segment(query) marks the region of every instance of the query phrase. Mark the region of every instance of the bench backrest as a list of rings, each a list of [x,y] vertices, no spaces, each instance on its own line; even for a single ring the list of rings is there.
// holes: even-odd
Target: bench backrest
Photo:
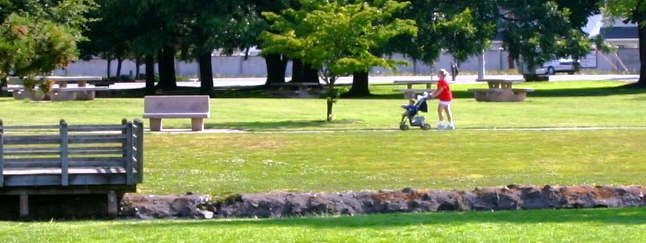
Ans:
[[[210,113],[210,97],[206,95],[175,95],[171,96],[144,96],[144,113],[158,114],[163,113]]]
[[[59,171],[63,178],[68,178],[70,169],[81,168],[90,169],[123,168],[122,173],[127,174],[126,181],[127,186],[143,182],[143,122],[139,120],[132,122],[123,120],[121,125],[68,125],[63,120],[59,126],[4,126],[0,119],[0,188],[3,184],[2,180],[5,170],[37,169]],[[62,180],[63,186],[67,186],[68,180]]]

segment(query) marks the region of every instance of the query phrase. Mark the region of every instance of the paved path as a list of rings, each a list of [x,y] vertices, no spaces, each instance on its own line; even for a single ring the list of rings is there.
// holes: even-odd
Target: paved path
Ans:
[[[637,81],[640,75],[567,75],[554,75],[550,76],[550,81],[563,81],[586,80],[603,80],[626,81]],[[214,78],[214,87],[247,86],[254,86],[263,85],[266,79],[264,78]],[[369,77],[369,84],[391,84],[396,80],[427,79],[437,79],[437,77],[431,76],[373,76]],[[118,83],[110,86],[110,89],[133,89],[145,87],[145,83],[141,82],[136,83]],[[477,77],[476,75],[459,75],[456,79],[455,83],[474,83]],[[486,75],[485,78],[500,79],[522,79],[522,75]],[[200,87],[200,82],[178,82],[178,85],[184,87]],[[352,84],[352,77],[340,77],[336,84]]]
[[[165,129],[162,131],[152,133],[163,133],[174,134],[193,133],[197,134],[202,133],[282,133],[286,134],[293,133],[326,133],[359,132],[418,132],[414,130],[421,132],[452,132],[453,130],[439,130],[433,129],[426,131],[419,129],[412,129],[408,131],[402,131],[395,127],[391,129],[358,129],[336,130],[273,130],[248,132],[244,130],[230,129],[205,129],[199,132],[192,131],[190,128],[184,129]],[[630,127],[526,127],[504,128],[458,128],[457,130],[492,131],[579,131],[602,130],[646,130],[646,126],[635,127],[634,125]],[[146,132],[151,132],[147,128]]]

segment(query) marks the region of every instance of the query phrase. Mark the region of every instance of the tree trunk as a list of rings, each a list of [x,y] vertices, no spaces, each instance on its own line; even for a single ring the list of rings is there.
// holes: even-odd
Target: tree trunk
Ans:
[[[213,92],[213,83],[212,60],[211,53],[204,53],[198,57],[198,61],[200,74],[200,94],[207,95],[211,96]]]
[[[293,59],[292,62],[292,77],[291,82],[304,82],[303,69],[303,63],[301,59]]]
[[[111,71],[110,73],[111,67],[111,62],[112,58],[110,57],[108,57],[106,61],[107,61],[107,79],[109,80],[111,76]]]
[[[327,100],[327,106],[326,113],[327,121],[330,122],[335,120],[335,114],[334,116],[333,106],[335,102],[333,99],[329,98]]]
[[[117,58],[117,63],[116,76],[117,80],[121,81],[121,72],[123,60],[123,58]]]
[[[268,85],[272,83],[285,83],[285,73],[288,59],[280,54],[272,54],[264,56],[267,69],[267,77],[265,85]]]
[[[140,58],[137,58],[135,61],[135,66],[136,64],[135,71],[135,76],[134,78],[135,80],[139,78],[140,74],[140,68],[141,62]]]
[[[303,82],[313,82],[318,83],[319,81],[319,77],[318,70],[313,68],[312,68],[311,64],[305,63],[304,62],[303,69]]]
[[[154,66],[155,64],[154,55],[148,53],[145,57],[145,79],[146,83],[145,88],[145,94],[148,95],[153,95],[156,93],[155,90],[155,70]]]
[[[345,97],[364,97],[369,96],[371,95],[369,89],[369,79],[368,72],[356,72],[354,73],[353,74],[353,79],[351,88],[348,93],[344,94]]]
[[[160,78],[158,84],[158,88],[163,89],[177,89],[177,84],[175,74],[175,48],[172,46],[165,46],[161,51],[159,59],[159,76]]]
[[[643,22],[639,22],[638,25],[638,39],[639,45],[640,67],[640,76],[638,81],[636,85],[639,87],[646,87],[646,26]]]

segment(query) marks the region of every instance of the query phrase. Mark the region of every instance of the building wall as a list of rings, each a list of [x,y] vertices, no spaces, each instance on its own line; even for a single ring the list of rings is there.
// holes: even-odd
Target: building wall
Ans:
[[[215,77],[261,77],[266,75],[266,66],[264,58],[257,56],[250,56],[246,58],[242,56],[213,56],[212,70]],[[622,48],[615,54],[605,54],[592,52],[590,58],[595,60],[588,62],[593,65],[587,68],[606,71],[617,70],[624,70],[624,65],[629,71],[638,72],[640,66],[638,49],[630,48]],[[438,61],[431,66],[411,59],[401,54],[396,54],[389,58],[408,61],[411,65],[401,66],[396,70],[389,70],[379,67],[372,68],[371,73],[376,75],[402,73],[420,75],[432,74],[441,68],[449,69],[452,57],[446,54],[441,56]],[[54,75],[86,75],[107,76],[107,61],[99,58],[86,61],[81,61],[70,64],[67,68],[55,70]],[[485,69],[489,71],[507,71],[509,66],[507,58],[507,52],[499,49],[485,51]],[[199,68],[196,62],[187,62],[177,61],[175,67],[177,76],[194,77],[199,76]],[[476,72],[478,68],[478,57],[474,56],[459,64],[461,71],[469,71]],[[129,75],[133,77],[137,72],[135,63],[131,61],[123,61],[121,75]],[[111,61],[110,76],[116,76],[117,62]],[[291,63],[289,63],[286,72],[286,76],[291,76]],[[142,64],[139,68],[140,73],[145,72]]]

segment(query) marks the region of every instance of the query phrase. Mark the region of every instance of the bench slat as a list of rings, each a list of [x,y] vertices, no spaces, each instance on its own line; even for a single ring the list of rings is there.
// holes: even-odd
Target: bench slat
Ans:
[[[69,168],[69,174],[124,174],[126,170],[122,167],[99,167],[95,168]],[[22,175],[27,175],[48,174],[57,175],[61,173],[61,169],[53,168],[33,168],[31,169],[7,169],[4,174],[9,176]]]
[[[32,158],[30,159],[8,159],[4,161],[4,168],[61,168],[61,162],[57,159],[44,159],[36,160]],[[103,159],[91,158],[85,158],[82,160],[74,159],[70,158],[69,164],[69,168],[86,167],[95,167],[118,166],[126,166],[126,161],[122,158],[107,158]]]

